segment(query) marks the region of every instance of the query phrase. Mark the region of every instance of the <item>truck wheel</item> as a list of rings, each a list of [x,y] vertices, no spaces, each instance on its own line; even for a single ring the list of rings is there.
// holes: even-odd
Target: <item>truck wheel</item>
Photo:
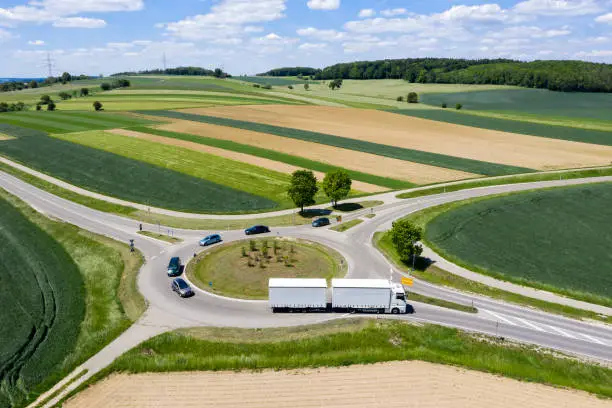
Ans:
[[[393,308],[392,310],[392,314],[399,314],[399,309],[397,308]]]

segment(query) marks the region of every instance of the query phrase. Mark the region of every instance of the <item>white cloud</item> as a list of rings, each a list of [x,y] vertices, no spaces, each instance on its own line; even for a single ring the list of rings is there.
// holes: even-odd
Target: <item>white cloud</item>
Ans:
[[[12,33],[7,30],[0,28],[0,42],[3,42],[13,38],[14,37]]]
[[[44,45],[46,43],[42,40],[32,40],[28,41],[28,43],[29,45],[40,46]]]
[[[580,58],[589,57],[612,57],[612,50],[591,50],[593,51],[586,52],[582,51],[577,53],[576,56]]]
[[[527,0],[516,4],[513,10],[518,13],[531,15],[552,16],[577,16],[597,13],[602,11],[601,0]]]
[[[286,37],[281,36],[275,33],[270,33],[265,36],[253,39],[250,41],[256,44],[269,45],[285,45],[294,43],[299,42],[299,39]]]
[[[53,27],[64,28],[103,28],[107,25],[106,21],[101,19],[97,19],[82,17],[69,17],[65,18],[61,18],[53,23]]]
[[[341,32],[331,29],[318,29],[313,27],[309,27],[304,29],[298,29],[297,34],[301,36],[306,37],[314,38],[321,41],[337,41],[341,40],[345,38],[345,33]]]
[[[552,38],[571,34],[571,31],[567,27],[563,27],[560,29],[544,29],[534,26],[515,26],[511,27],[508,27],[503,30],[488,34],[488,37],[499,39],[530,38]]]
[[[381,10],[380,14],[386,17],[391,17],[399,15],[407,14],[409,12],[404,8],[397,8],[393,9]]]
[[[609,14],[602,15],[596,18],[595,21],[601,23],[605,23],[612,24],[612,13],[607,13]]]
[[[340,0],[309,0],[307,3],[308,8],[318,10],[335,10],[339,8],[340,6]]]
[[[179,21],[158,25],[165,28],[168,34],[182,39],[195,40],[206,39],[233,38],[239,37],[246,32],[253,32],[252,24],[273,21],[285,17],[284,12],[286,8],[286,0],[260,0],[256,1],[246,0],[223,0],[211,7],[210,13],[188,17]]]
[[[36,0],[32,0],[27,5],[23,5],[7,8],[0,8],[0,24],[12,25],[23,22],[34,22],[38,23],[51,22],[58,22],[60,27],[70,23],[61,23],[62,19],[84,13],[120,12],[129,11],[136,11],[144,8],[144,0]]]
[[[361,9],[358,15],[361,18],[368,18],[372,17],[377,13],[372,9]]]
[[[298,47],[299,49],[308,50],[318,50],[323,49],[327,47],[327,44],[323,43],[303,43]]]
[[[507,12],[498,5],[496,4],[484,4],[486,5],[469,6],[461,5],[452,7],[442,13],[433,15],[431,18],[450,21],[504,21],[509,18]]]
[[[264,30],[264,28],[259,26],[245,26],[244,28],[244,32],[247,33],[254,33],[263,32]]]

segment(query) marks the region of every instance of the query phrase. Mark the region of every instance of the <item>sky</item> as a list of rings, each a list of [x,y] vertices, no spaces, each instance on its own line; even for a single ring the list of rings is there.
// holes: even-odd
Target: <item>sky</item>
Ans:
[[[48,54],[54,76],[66,71],[75,74],[100,75],[122,71],[163,68],[164,53],[167,67],[192,65],[210,68],[220,67],[234,75],[252,74],[283,66],[310,66],[320,68],[339,62],[393,58],[425,57],[543,59],[573,59],[612,63],[612,0],[502,0],[492,3],[472,0],[103,0],[0,0],[0,77],[42,77],[48,75]]]

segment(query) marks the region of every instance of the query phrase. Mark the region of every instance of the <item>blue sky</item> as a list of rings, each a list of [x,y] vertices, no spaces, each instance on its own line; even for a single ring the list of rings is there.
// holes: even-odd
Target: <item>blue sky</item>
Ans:
[[[46,76],[45,60],[48,52],[54,63],[54,74],[64,72],[94,74],[161,67],[164,52],[169,66],[194,65],[213,68],[219,66],[233,74],[252,74],[275,67],[295,65],[321,67],[338,62],[374,59],[411,57],[514,58],[523,60],[544,59],[577,59],[612,63],[612,0],[502,0],[491,3],[469,0],[131,0],[0,0],[0,76]]]

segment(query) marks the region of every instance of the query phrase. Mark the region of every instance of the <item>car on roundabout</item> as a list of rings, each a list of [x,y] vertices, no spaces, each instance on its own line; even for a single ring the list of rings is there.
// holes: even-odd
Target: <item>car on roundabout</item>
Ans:
[[[219,242],[222,242],[222,237],[218,234],[213,234],[205,237],[199,241],[199,245],[201,246],[205,246],[212,245]]]
[[[264,233],[268,233],[270,232],[270,228],[266,226],[260,225],[256,225],[249,228],[245,229],[245,234],[248,235],[260,234]]]
[[[191,287],[190,286],[184,279],[180,278],[175,278],[172,282],[171,287],[173,291],[177,293],[180,297],[184,298],[193,296],[195,294]]]
[[[181,262],[179,257],[172,257],[168,265],[167,270],[167,275],[170,277],[175,277],[181,275],[182,271],[182,269]]]
[[[324,217],[316,219],[312,223],[312,227],[321,227],[325,226],[330,225],[330,221],[329,218]]]

